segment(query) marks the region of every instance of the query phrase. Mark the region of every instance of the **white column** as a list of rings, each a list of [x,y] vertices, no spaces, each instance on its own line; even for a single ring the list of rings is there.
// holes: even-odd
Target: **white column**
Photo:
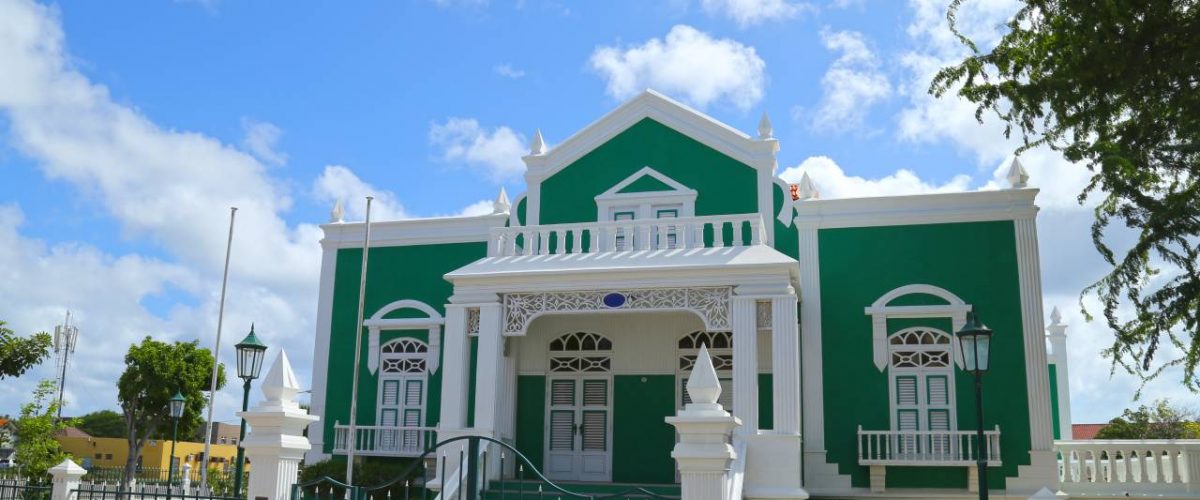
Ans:
[[[469,344],[466,331],[466,307],[458,304],[447,304],[443,351],[444,359],[441,368],[443,375],[441,394],[441,404],[438,441],[446,439],[442,431],[453,431],[463,429],[466,425],[466,414],[468,390],[469,362]]]
[[[676,427],[680,439],[671,453],[676,461],[680,472],[682,498],[690,500],[731,500],[729,488],[732,479],[731,466],[737,456],[730,442],[731,431],[740,424],[739,420],[725,411],[717,401],[721,392],[720,384],[706,348],[702,347],[687,383],[687,388],[693,402],[689,404],[674,417],[666,417],[666,422]]]
[[[64,459],[63,462],[47,470],[52,477],[52,485],[51,500],[71,500],[76,497],[72,492],[79,488],[81,479],[88,471],[69,459]]]
[[[1056,368],[1056,385],[1058,397],[1060,439],[1065,440],[1073,440],[1069,378],[1069,365],[1065,333],[1067,325],[1061,323],[1061,315],[1056,307],[1051,314],[1051,324],[1047,327],[1048,335]]]
[[[324,416],[327,390],[328,364],[330,340],[332,325],[332,314],[337,256],[337,248],[331,245],[323,245],[314,349],[311,377],[312,382],[311,413],[318,416]],[[329,457],[324,451],[323,426],[318,420],[310,426],[308,434],[313,446],[307,457],[308,463],[314,463]]]
[[[740,419],[743,425],[737,429],[739,434],[753,434],[757,431],[758,413],[758,385],[757,320],[756,299],[749,297],[734,296],[731,300],[731,317],[733,340],[733,397],[733,415]]]
[[[1031,446],[1033,451],[1052,451],[1053,439],[1049,392],[1048,369],[1043,328],[1042,293],[1036,224],[1032,216],[1014,220],[1016,236],[1023,336],[1025,346],[1025,358],[1030,425]]]
[[[501,306],[497,303],[479,305],[480,326],[479,331],[476,369],[475,373],[476,387],[474,415],[474,427],[478,433],[490,437],[496,437],[500,421],[498,417],[501,407],[499,403],[504,383],[503,369],[504,359],[504,340],[502,336],[500,319]]]
[[[799,434],[801,430],[799,372],[799,335],[797,317],[797,302],[795,294],[772,298],[772,360],[773,382],[773,422],[775,432],[790,434]]]
[[[803,405],[805,413],[804,423],[804,451],[814,455],[807,458],[809,462],[824,462],[825,456],[824,435],[822,334],[818,236],[816,224],[803,224],[797,219],[799,239],[800,285],[800,318],[802,322],[803,362],[802,366],[804,375]]]
[[[248,498],[271,500],[289,500],[291,493],[291,488],[297,481],[299,463],[311,446],[309,440],[302,434],[306,426],[320,418],[309,414],[295,401],[300,388],[285,352],[281,351],[279,355],[263,381],[261,388],[264,399],[256,408],[236,414],[245,419],[251,430],[242,444],[246,451],[246,457],[253,465],[249,472]]]

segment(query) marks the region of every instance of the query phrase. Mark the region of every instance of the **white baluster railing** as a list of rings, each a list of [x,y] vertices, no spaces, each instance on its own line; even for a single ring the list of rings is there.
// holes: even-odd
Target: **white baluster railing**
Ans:
[[[864,465],[907,466],[974,466],[982,449],[989,466],[1001,466],[1000,432],[999,427],[984,432],[986,446],[980,447],[976,430],[934,431],[868,431],[859,426],[858,431],[858,464]]]
[[[1182,495],[1188,498],[1200,498],[1200,440],[1087,440],[1083,441],[1056,441],[1055,446],[1059,459],[1058,471],[1062,490],[1070,495],[1121,494],[1127,493],[1135,496],[1155,495]]]
[[[435,443],[436,428],[420,426],[365,426],[359,425],[354,427],[357,438],[353,440],[356,454],[366,456],[419,456]],[[348,453],[351,443],[349,426],[335,422],[333,453]]]
[[[651,251],[754,246],[765,244],[767,231],[759,214],[742,214],[738,215],[636,220],[496,228],[491,231],[488,248],[490,257],[576,254],[621,251]]]

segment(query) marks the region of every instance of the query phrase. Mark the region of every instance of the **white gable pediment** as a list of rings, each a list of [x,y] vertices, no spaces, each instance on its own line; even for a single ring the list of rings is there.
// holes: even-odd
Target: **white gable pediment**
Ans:
[[[617,200],[624,198],[637,198],[647,196],[653,196],[658,197],[666,195],[687,196],[694,199],[698,193],[679,182],[655,170],[649,166],[645,166],[604,192],[594,198],[598,201]],[[630,186],[644,177],[649,177],[663,184],[668,189],[632,192],[623,192]]]

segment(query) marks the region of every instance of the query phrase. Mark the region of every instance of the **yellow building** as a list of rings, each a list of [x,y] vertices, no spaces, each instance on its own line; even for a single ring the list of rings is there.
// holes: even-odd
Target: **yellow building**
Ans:
[[[72,455],[76,461],[86,468],[97,467],[124,467],[128,454],[127,440],[123,438],[104,438],[85,436],[60,435],[56,438],[64,450]],[[142,450],[140,464],[141,468],[168,468],[172,442],[168,440],[149,440]],[[191,464],[194,470],[198,470],[204,450],[204,443],[196,442],[177,442],[175,448],[176,465],[186,463]],[[226,444],[211,444],[211,452],[210,467],[223,467],[236,461],[237,446]]]

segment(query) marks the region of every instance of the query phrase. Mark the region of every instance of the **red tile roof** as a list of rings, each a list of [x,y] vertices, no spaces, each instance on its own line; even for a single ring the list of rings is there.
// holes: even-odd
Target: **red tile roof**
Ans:
[[[1109,424],[1104,423],[1099,424],[1072,424],[1072,436],[1074,440],[1089,440],[1094,439],[1098,432],[1104,427]]]

